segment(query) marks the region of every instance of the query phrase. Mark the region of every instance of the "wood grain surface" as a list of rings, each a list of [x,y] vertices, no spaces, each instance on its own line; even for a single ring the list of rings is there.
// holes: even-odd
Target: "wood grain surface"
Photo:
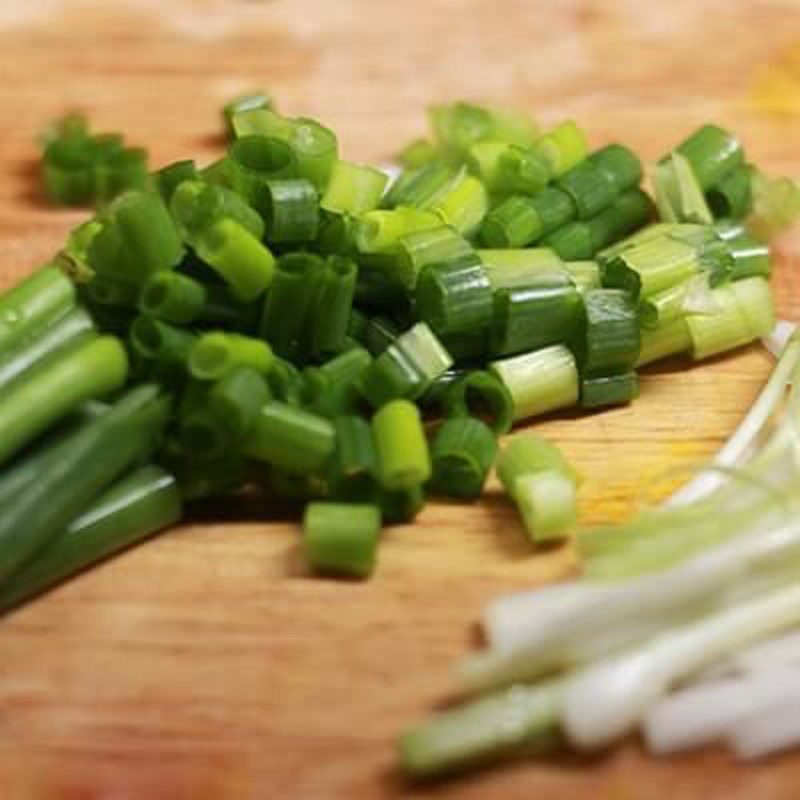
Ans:
[[[376,578],[362,586],[314,580],[303,572],[296,523],[271,520],[269,508],[257,509],[252,522],[211,521],[175,530],[45,597],[0,623],[0,800],[335,800],[393,798],[652,800],[788,800],[799,795],[800,755],[745,768],[718,751],[659,761],[649,760],[635,742],[595,759],[524,762],[437,787],[409,787],[393,770],[393,738],[448,694],[452,662],[475,644],[474,622],[481,605],[495,595],[572,574],[576,564],[569,548],[533,553],[505,499],[495,489],[473,507],[431,504],[416,525],[386,531]],[[7,285],[48,256],[82,215],[46,208],[36,183],[34,137],[47,121],[68,108],[81,107],[102,128],[124,131],[132,141],[149,147],[156,165],[180,157],[211,158],[220,151],[218,108],[232,93],[263,85],[274,92],[284,110],[322,118],[338,130],[347,157],[385,161],[406,139],[423,131],[425,105],[436,100],[475,98],[527,107],[546,123],[573,115],[590,131],[594,145],[620,138],[652,160],[699,123],[714,119],[739,131],[752,158],[770,170],[800,174],[800,6],[793,0],[672,0],[668,2],[551,0],[272,0],[1,0],[0,5],[0,284]],[[756,348],[697,367],[674,363],[645,371],[640,402],[623,410],[543,420],[535,428],[555,439],[588,477],[583,493],[584,522],[621,519],[652,493],[642,490],[677,465],[700,461],[715,449],[754,398],[771,366],[767,355]],[[779,245],[780,312],[791,317],[798,309],[796,243],[788,236]]]

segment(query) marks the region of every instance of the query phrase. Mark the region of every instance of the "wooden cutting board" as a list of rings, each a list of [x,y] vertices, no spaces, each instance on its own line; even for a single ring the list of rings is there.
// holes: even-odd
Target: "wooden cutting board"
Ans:
[[[652,800],[787,800],[798,795],[800,756],[788,756],[745,769],[719,751],[653,762],[635,742],[596,759],[522,763],[435,788],[410,788],[393,771],[393,738],[447,695],[451,665],[474,644],[477,612],[491,596],[571,575],[577,566],[570,548],[533,552],[512,511],[495,486],[479,504],[468,506],[431,504],[415,525],[386,531],[376,578],[358,586],[310,579],[301,564],[297,523],[274,520],[269,508],[257,509],[253,521],[185,525],[62,588],[0,623],[0,799],[5,800],[321,800],[394,798]],[[10,284],[48,256],[83,214],[50,210],[43,202],[35,176],[35,134],[67,107],[84,108],[101,128],[118,130],[151,150],[155,165],[184,156],[209,159],[220,151],[218,108],[231,94],[261,85],[274,92],[284,110],[322,118],[338,130],[346,156],[385,161],[409,137],[423,132],[425,105],[436,100],[476,98],[528,108],[546,123],[573,116],[591,132],[594,145],[620,138],[652,161],[698,124],[713,119],[738,131],[753,159],[769,170],[800,174],[800,16],[793,0],[673,0],[664,3],[497,0],[273,0],[1,0],[0,19],[0,284]],[[586,523],[621,519],[652,496],[660,475],[710,455],[747,409],[771,367],[769,358],[757,347],[706,364],[654,366],[642,376],[642,398],[630,408],[583,416],[564,415],[538,422],[535,428],[558,442],[587,475],[581,511]],[[793,242],[781,241],[778,280],[782,315],[799,311]]]

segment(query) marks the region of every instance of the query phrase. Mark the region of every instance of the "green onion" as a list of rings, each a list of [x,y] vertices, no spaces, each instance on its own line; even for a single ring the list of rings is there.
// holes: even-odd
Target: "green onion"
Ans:
[[[426,266],[443,266],[449,264],[475,260],[474,250],[465,238],[448,226],[441,226],[436,228],[418,230],[406,235],[400,239],[396,265],[397,277],[402,286],[410,291],[415,288],[418,277]]]
[[[498,173],[495,183],[495,188],[490,190],[505,194],[511,194],[518,193],[532,195],[544,189],[552,175],[550,167],[546,160],[537,152],[511,144],[501,153],[497,167]]]
[[[622,238],[646,224],[653,216],[654,210],[652,201],[645,192],[637,188],[633,188],[620,194],[609,208],[587,221],[591,236],[593,253]]]
[[[53,262],[54,266],[58,266],[69,278],[77,284],[84,284],[93,277],[94,271],[89,265],[88,254],[92,241],[99,231],[103,228],[103,224],[96,219],[91,219],[75,227],[68,236],[65,246],[57,255]]]
[[[378,207],[388,180],[387,176],[379,170],[347,161],[339,160],[334,163],[328,184],[321,201],[322,208],[330,212],[345,214],[359,215],[372,210]]]
[[[232,123],[235,135],[240,138],[249,136],[272,137],[288,142],[291,138],[294,126],[293,121],[280,115],[272,109],[263,108],[241,110],[233,116]]]
[[[374,210],[361,215],[355,224],[354,238],[357,249],[362,253],[391,253],[396,249],[401,239],[408,234],[441,226],[441,218],[432,212],[406,207],[399,207],[388,210]]]
[[[436,433],[431,446],[432,479],[431,484],[434,490],[445,496],[472,499],[479,497],[483,489],[488,473],[492,466],[497,452],[497,444],[495,436],[491,429],[480,420],[464,416],[457,416],[445,421]]]
[[[174,272],[158,272],[151,276],[142,288],[138,305],[142,313],[164,321],[180,325],[193,322],[200,317],[207,303],[208,293],[204,285],[188,276]]]
[[[317,235],[319,224],[319,199],[315,186],[308,179],[294,179],[268,180],[265,184],[263,205],[267,240],[271,243],[296,243],[313,241]]]
[[[548,235],[542,240],[542,244],[551,249],[561,258],[565,260],[584,260],[591,259],[595,253],[594,240],[590,223],[575,221],[565,225]]]
[[[275,260],[269,249],[265,246],[243,226],[231,219],[223,218],[202,233],[197,242],[197,251],[201,258],[217,271],[225,280],[236,297],[244,301],[252,301],[261,295],[272,282]]]
[[[686,319],[680,318],[673,321],[667,322],[653,329],[642,329],[641,334],[640,353],[637,365],[642,366],[667,357],[684,353],[690,350],[692,346],[692,341]]]
[[[65,353],[95,336],[95,329],[92,319],[87,312],[79,308],[75,308],[59,319],[32,339],[24,340],[14,348],[5,351],[0,359],[0,391],[6,391],[10,384],[33,368],[53,362]]]
[[[482,249],[477,251],[493,289],[509,288],[525,284],[532,279],[544,274],[557,273],[567,267],[557,254],[548,248],[527,248],[525,249]]]
[[[226,452],[221,458],[210,460],[201,460],[197,459],[185,460],[176,465],[171,465],[172,470],[176,475],[182,497],[187,500],[197,500],[205,498],[217,498],[231,494],[242,488],[251,477],[252,468],[239,453]]]
[[[35,554],[55,539],[76,516],[133,463],[149,454],[167,419],[168,404],[155,386],[144,385],[128,392],[107,411],[55,444],[44,443],[42,451],[35,452],[14,465],[0,478],[0,496],[6,497],[5,512],[0,519],[0,580],[4,581]],[[109,339],[99,339],[95,342],[115,360],[120,358],[119,351],[112,354]],[[95,373],[102,373],[108,381],[108,363],[96,363]],[[29,415],[34,406],[29,403],[23,408]],[[50,392],[48,401],[62,399]],[[3,447],[7,450],[9,440],[3,437]],[[7,494],[13,487],[13,504]]]
[[[147,189],[149,180],[147,164],[147,152],[140,148],[126,148],[104,155],[100,155],[95,168],[95,184],[94,188],[95,202],[101,205],[109,202],[125,191]]]
[[[436,334],[442,336],[461,333],[477,329],[486,329],[492,320],[493,308],[492,290],[483,266],[479,263],[466,261],[448,264],[429,266],[423,269],[419,276],[416,287],[416,309],[418,317],[427,323]]]
[[[35,337],[74,307],[76,302],[76,293],[72,282],[60,270],[46,265],[19,284],[0,296],[0,357]]]
[[[576,216],[577,210],[571,196],[557,187],[548,187],[533,197],[512,196],[488,213],[481,230],[481,238],[488,247],[501,248],[521,248],[533,243],[564,225]]]
[[[83,286],[83,299],[91,306],[99,305],[121,308],[136,309],[138,302],[139,290],[137,286],[104,275],[97,275]],[[171,273],[153,273],[157,274],[173,274]]]
[[[588,291],[594,289],[601,288],[601,272],[599,264],[595,261],[581,260],[583,261],[573,261],[564,263],[563,268],[566,273],[570,276],[579,292],[583,294]]]
[[[188,362],[189,371],[195,379],[210,381],[220,380],[238,367],[248,367],[263,375],[267,374],[271,369],[274,357],[270,346],[262,340],[237,334],[224,332],[212,332],[200,336],[193,345]]]
[[[731,280],[735,281],[748,277],[769,277],[772,270],[769,246],[749,235],[743,234],[730,239],[727,243],[727,249],[733,259],[733,267],[731,273]]]
[[[580,400],[582,408],[595,408],[629,403],[639,396],[639,383],[637,373],[630,372],[607,376],[591,378],[583,378],[581,382],[581,396]]]
[[[476,370],[461,376],[454,372],[452,381],[447,384],[443,390],[439,402],[446,417],[458,417],[469,416],[481,419],[498,435],[506,433],[510,430],[513,422],[513,400],[506,386],[490,372]]]
[[[424,490],[421,486],[415,486],[409,489],[381,492],[380,502],[383,518],[386,522],[399,524],[412,522],[423,509],[426,501]]]
[[[611,144],[593,153],[588,159],[606,175],[616,193],[619,194],[637,186],[640,182],[643,174],[640,159],[628,148],[619,144]]]
[[[212,387],[208,395],[208,406],[218,419],[222,419],[237,440],[246,435],[252,427],[260,410],[270,398],[270,392],[264,377],[260,372],[248,366],[239,366],[230,371]]]
[[[533,146],[533,151],[547,163],[552,176],[558,178],[572,169],[585,159],[588,153],[588,147],[584,134],[574,121],[569,120],[561,123],[537,140]]]
[[[247,202],[260,212],[263,210],[264,191],[267,181],[282,178],[293,178],[297,176],[297,165],[294,150],[283,140],[270,136],[249,135],[238,138],[231,144],[227,161],[230,169],[232,188],[244,197]]]
[[[336,135],[328,128],[314,120],[300,117],[293,120],[289,142],[295,154],[298,176],[309,180],[320,192],[324,191],[330,180],[331,174],[338,160],[338,143]]]
[[[184,371],[187,367],[190,355],[196,341],[196,336],[187,330],[141,315],[135,319],[130,329],[130,344],[133,352],[144,358],[168,369]]]
[[[706,125],[701,127],[679,145],[676,149],[689,163],[703,191],[707,190],[719,182],[724,176],[743,163],[743,152],[739,141],[725,130],[715,125]]]
[[[45,361],[27,372],[17,381],[8,386],[0,398],[0,462],[4,462],[52,425],[87,400],[107,396],[123,386],[127,377],[128,365],[125,351],[119,341],[111,337],[100,337],[86,342],[52,360]]]
[[[495,292],[491,348],[494,355],[507,355],[539,349],[548,345],[574,341],[580,333],[583,325],[583,300],[571,279],[562,273],[543,274],[523,285],[501,289]]]
[[[508,390],[512,397],[515,421],[573,405],[578,401],[579,385],[577,366],[572,353],[563,345],[556,345],[536,351],[492,362],[489,369]]]
[[[203,407],[192,410],[181,417],[179,427],[179,439],[182,452],[192,460],[205,461],[219,460],[236,445],[232,427],[209,408]]]
[[[362,383],[362,393],[376,409],[390,400],[398,398],[415,399],[423,394],[432,381],[452,366],[452,359],[436,337],[425,323],[418,323],[389,346],[364,373]]]
[[[427,165],[432,162],[440,158],[440,153],[436,145],[428,139],[420,138],[412,141],[401,150],[397,157],[398,162],[406,169],[414,170]]]
[[[603,168],[592,159],[587,159],[573,168],[558,179],[556,186],[571,197],[577,211],[578,219],[588,219],[602,211],[612,204],[616,196],[615,185],[607,170]]]
[[[751,165],[743,164],[730,172],[708,190],[706,197],[710,208],[715,218],[741,219],[748,215],[752,209],[753,199],[753,177],[754,169]]]
[[[393,321],[383,316],[375,316],[368,319],[366,330],[364,333],[363,342],[365,346],[375,358],[385,352],[397,339],[400,335],[400,331]]]
[[[696,175],[687,159],[676,151],[656,166],[654,177],[654,185],[659,212],[662,219],[669,223],[684,222],[707,224],[713,223],[713,216]]]
[[[0,590],[0,609],[9,610],[101,561],[145,539],[160,530],[178,521],[182,515],[181,500],[174,477],[159,467],[148,466],[137,469],[116,482],[97,499],[88,509],[72,520],[65,530],[5,582]]]
[[[299,406],[303,404],[305,389],[302,374],[290,361],[275,356],[271,370],[266,377],[270,391],[276,399],[294,406]]]
[[[355,262],[346,257],[333,255],[327,258],[319,278],[316,301],[309,323],[311,330],[309,334],[311,351],[318,356],[337,352],[343,345],[347,332],[356,287],[357,269]]]
[[[371,426],[366,420],[357,416],[339,416],[334,421],[336,436],[336,447],[329,466],[329,479],[331,494],[334,499],[352,502],[367,502],[376,498],[378,477],[378,458]]]
[[[423,484],[431,477],[431,461],[419,411],[414,404],[406,400],[399,399],[390,401],[381,407],[373,417],[372,426],[378,456],[380,480],[382,486],[389,491],[409,489]]]
[[[261,91],[236,96],[226,103],[223,108],[223,120],[225,124],[226,132],[229,138],[235,137],[234,119],[237,114],[258,109],[273,110],[274,103],[271,97],[266,93]]]
[[[370,352],[357,345],[355,347],[330,360],[319,367],[309,367],[304,370],[306,404],[309,409],[323,416],[331,418],[356,412],[363,404],[361,400],[360,388],[362,377],[372,362]]]
[[[90,139],[69,137],[56,139],[48,145],[43,156],[42,165],[44,184],[48,198],[59,205],[74,206],[88,205],[94,200],[96,153]]]
[[[360,578],[368,577],[373,571],[375,566],[378,537],[381,525],[381,514],[378,506],[323,502],[312,502],[307,506],[304,518],[304,549],[308,562],[314,571],[326,575]]]
[[[465,159],[470,172],[480,180],[491,194],[506,193],[513,190],[506,189],[507,176],[503,174],[501,164],[504,155],[510,151],[512,145],[504,142],[479,142],[470,147]],[[547,171],[544,183],[549,179],[549,171]]]
[[[581,355],[583,373],[592,377],[631,371],[638,361],[640,346],[639,327],[637,309],[629,294],[623,290],[611,289],[598,289],[585,293],[584,298],[586,317],[586,330],[585,347]]]
[[[431,210],[438,214],[444,223],[450,226],[464,236],[468,237],[473,235],[478,229],[489,209],[489,196],[482,182],[470,175],[461,175],[448,189],[440,199],[430,206]]]
[[[335,444],[335,431],[330,421],[282,402],[271,400],[264,405],[256,418],[245,443],[245,450],[249,457],[301,474],[313,474],[321,471],[332,454]]]

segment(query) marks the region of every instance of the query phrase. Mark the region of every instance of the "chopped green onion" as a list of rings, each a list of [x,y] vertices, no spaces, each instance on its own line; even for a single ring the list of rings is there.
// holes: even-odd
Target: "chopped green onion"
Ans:
[[[327,575],[360,578],[368,577],[373,571],[375,566],[378,537],[381,525],[381,514],[378,506],[368,505],[321,502],[312,502],[307,506],[304,518],[304,548],[309,564],[316,572]]]
[[[724,129],[715,125],[704,125],[675,148],[689,163],[702,190],[706,191],[719,182],[724,176],[743,163],[744,158],[741,146],[737,139]]]
[[[315,120],[300,117],[293,120],[289,142],[296,156],[298,177],[308,179],[321,193],[325,189],[338,158],[338,141],[336,135],[329,129]]]
[[[610,207],[586,222],[591,233],[593,253],[622,238],[646,224],[653,216],[654,211],[652,199],[641,189],[634,188],[620,194]]]
[[[446,417],[454,417],[469,416],[481,419],[498,435],[506,433],[510,430],[513,422],[513,400],[506,386],[490,372],[476,370],[461,376],[454,372],[454,379],[443,388],[439,402]]]
[[[280,115],[273,109],[263,107],[255,109],[242,109],[233,116],[232,123],[235,135],[240,138],[249,136],[272,137],[288,142],[291,138],[294,126],[293,121]]]
[[[433,212],[407,207],[398,207],[390,210],[373,210],[362,215],[355,223],[354,238],[357,249],[362,253],[390,253],[395,251],[401,239],[408,234],[441,226],[442,219]]]
[[[383,198],[383,206],[387,208],[409,207],[423,210],[428,209],[438,201],[463,174],[463,169],[457,169],[447,163],[437,161],[420,168],[403,171],[391,185]]]
[[[236,189],[259,213],[263,210],[263,193],[267,181],[282,178],[293,178],[297,176],[297,165],[294,151],[285,141],[271,136],[250,135],[237,138],[230,146],[228,160],[232,184],[230,188]]]
[[[421,486],[415,486],[409,489],[381,492],[380,499],[380,504],[384,520],[390,523],[411,523],[423,509],[426,501],[424,490]]]
[[[495,436],[491,429],[480,420],[465,416],[457,416],[445,421],[437,432],[432,443],[430,455],[432,466],[432,485],[435,491],[446,496],[470,499],[479,497],[483,489],[488,473],[492,466],[497,452],[497,444]]]
[[[229,138],[235,137],[235,131],[233,122],[236,115],[245,112],[260,109],[272,111],[274,106],[272,98],[266,93],[262,91],[258,91],[238,96],[227,102],[223,108],[223,119],[225,124],[226,132]]]
[[[243,226],[231,219],[223,218],[202,233],[197,243],[197,253],[223,277],[233,293],[240,299],[247,302],[254,300],[262,294],[271,283],[273,275],[275,260],[269,249],[265,246]]]
[[[562,345],[555,345],[540,350],[492,362],[489,367],[508,390],[512,397],[515,421],[574,405],[579,399],[579,379],[575,360],[570,350]]]
[[[584,260],[591,259],[595,252],[594,239],[589,222],[573,221],[561,227],[544,238],[542,244],[551,249],[561,258],[565,260]]]
[[[441,226],[436,228],[418,230],[406,235],[400,239],[396,265],[397,278],[404,288],[411,291],[415,288],[418,277],[426,266],[442,266],[476,259],[474,251],[468,241],[453,229],[447,226]]]
[[[270,392],[264,377],[259,371],[248,366],[239,366],[230,371],[212,387],[208,395],[209,408],[231,431],[238,440],[247,434],[253,425],[260,410],[270,397]]]
[[[688,352],[692,346],[692,340],[687,323],[685,318],[680,318],[673,321],[667,322],[653,329],[643,329],[641,333],[640,352],[637,365],[642,366],[667,357]]]
[[[357,416],[339,416],[334,421],[336,436],[336,447],[329,466],[329,480],[332,498],[350,502],[366,502],[374,500],[377,494],[378,472],[378,459],[371,426],[366,420]]]
[[[376,357],[380,355],[387,350],[389,346],[393,344],[400,335],[399,329],[388,317],[376,316],[368,319],[366,330],[364,333],[363,343],[372,355]]]
[[[629,403],[639,396],[639,383],[637,374],[633,371],[614,375],[592,378],[586,377],[581,380],[581,396],[580,400],[582,408],[595,408]]]
[[[753,177],[754,169],[751,165],[743,164],[730,172],[708,190],[706,195],[709,206],[715,218],[741,219],[747,216],[752,209],[753,199]]]
[[[549,187],[530,198],[518,195],[509,198],[489,212],[481,228],[481,238],[488,247],[501,248],[520,248],[536,242],[544,236],[556,230],[575,218],[577,210],[571,196],[557,187]]]
[[[587,159],[571,169],[557,180],[556,186],[571,197],[577,211],[577,218],[583,220],[590,218],[602,211],[612,204],[616,196],[615,185],[607,170],[591,159]]]
[[[669,223],[699,223],[707,225],[713,223],[713,215],[708,205],[701,186],[688,160],[676,151],[656,166],[654,180],[657,204],[661,218]]]
[[[264,405],[256,418],[245,443],[245,452],[250,457],[304,475],[319,473],[324,468],[334,449],[335,443],[335,431],[331,421],[279,401],[271,400]]]
[[[4,462],[52,425],[71,412],[87,400],[107,396],[123,386],[127,377],[128,365],[126,353],[120,342],[112,337],[98,337],[90,340],[64,353],[53,360],[46,361],[28,371],[17,381],[8,386],[0,398],[0,462]]]
[[[583,300],[571,279],[563,273],[544,273],[523,285],[501,289],[495,292],[491,348],[495,355],[507,355],[539,349],[548,345],[574,341],[580,333],[583,325]]]
[[[577,484],[582,478],[566,458],[561,450],[543,437],[533,433],[527,432],[511,439],[503,449],[497,464],[497,475],[507,493],[513,496],[516,480],[524,475],[545,472],[558,472]]]
[[[585,293],[584,298],[586,317],[586,330],[585,347],[581,355],[582,366],[584,374],[592,377],[631,371],[639,359],[640,341],[639,326],[637,308],[630,295],[623,290],[611,289],[598,289]]]
[[[276,399],[293,406],[301,406],[305,389],[302,374],[291,362],[275,356],[272,367],[266,377],[270,391]]]
[[[89,306],[110,306],[120,308],[136,309],[138,302],[139,290],[135,285],[121,281],[111,277],[101,275],[97,275],[83,286],[83,298]]]
[[[550,167],[543,157],[532,150],[511,144],[501,153],[497,168],[498,174],[495,180],[495,187],[492,191],[511,194],[518,193],[532,195],[544,189],[552,175]]]
[[[372,427],[378,456],[380,480],[382,486],[389,491],[409,489],[423,484],[431,477],[431,461],[419,411],[414,404],[406,400],[399,399],[388,402],[377,411],[372,420]]]
[[[564,271],[570,276],[579,292],[584,293],[593,289],[601,288],[601,272],[599,264],[595,261],[583,260],[577,261],[564,262],[563,267]]]
[[[339,160],[334,163],[327,186],[321,201],[322,208],[330,212],[342,214],[360,215],[378,207],[388,180],[387,176],[379,170],[347,161]]]
[[[333,255],[328,257],[319,278],[317,289],[316,305],[308,323],[312,329],[309,335],[311,351],[318,356],[337,352],[342,346],[346,337],[356,287],[357,269],[355,262],[346,257]]]
[[[615,192],[619,194],[638,185],[643,176],[641,161],[629,148],[619,144],[611,144],[597,151],[590,156],[590,160],[604,173],[611,182]]]
[[[146,316],[139,316],[133,322],[130,328],[130,343],[132,351],[136,354],[168,369],[184,371],[187,367],[190,355],[196,341],[196,336],[189,331]]]
[[[180,445],[182,450],[191,460],[208,461],[220,460],[235,444],[233,432],[226,420],[222,419],[210,409],[203,407],[192,411],[181,417],[180,422]]]
[[[483,265],[493,289],[509,288],[525,284],[530,280],[544,273],[549,274],[565,269],[566,265],[556,253],[548,248],[528,248],[524,249],[479,249],[477,253]]]
[[[469,237],[475,233],[489,210],[489,197],[485,187],[477,178],[466,174],[459,177],[437,201],[430,206],[431,210],[438,214],[444,223],[450,226],[464,236]]]
[[[477,329],[486,329],[492,320],[493,308],[492,290],[485,271],[480,263],[464,261],[449,264],[428,266],[422,270],[416,285],[416,309],[418,317],[427,323],[437,335],[444,336],[466,332]]]
[[[361,391],[376,409],[390,400],[398,398],[415,399],[423,394],[432,381],[452,366],[452,359],[436,337],[425,323],[419,323],[399,337],[382,353],[364,373]]]
[[[304,370],[306,404],[310,410],[323,416],[330,418],[353,413],[363,406],[359,389],[363,375],[372,362],[372,358],[369,352],[360,346],[356,346],[318,367],[309,367]]]
[[[131,190],[145,190],[148,186],[147,152],[140,148],[125,148],[99,157],[95,170],[95,201],[101,205],[111,201],[123,192]]]
[[[584,160],[588,153],[588,147],[585,136],[581,130],[574,121],[569,120],[561,123],[537,140],[533,146],[533,151],[545,160],[553,177],[558,178],[572,169]]]
[[[49,144],[43,155],[42,165],[44,184],[48,198],[54,203],[67,206],[78,206],[90,204],[94,198],[96,153],[90,139],[69,137],[56,139]]]
[[[138,305],[141,312],[158,319],[180,325],[193,322],[201,315],[208,299],[208,292],[203,284],[185,275],[174,272],[158,272],[151,276],[142,289]]]
[[[406,169],[414,170],[423,167],[440,158],[440,152],[436,145],[428,139],[421,138],[412,141],[404,147],[397,157],[398,162]]]
[[[313,241],[317,235],[319,224],[319,199],[316,189],[309,180],[297,179],[268,180],[265,184],[264,215],[266,222],[266,236],[269,243],[296,243]]]
[[[270,346],[263,340],[227,332],[212,332],[200,336],[192,347],[188,363],[190,373],[198,380],[215,381],[223,378],[238,367],[248,367],[265,376],[271,369],[274,357]]]
[[[730,277],[733,282],[743,278],[756,276],[769,277],[772,270],[769,246],[747,234],[741,234],[727,241],[727,249],[734,262]]]

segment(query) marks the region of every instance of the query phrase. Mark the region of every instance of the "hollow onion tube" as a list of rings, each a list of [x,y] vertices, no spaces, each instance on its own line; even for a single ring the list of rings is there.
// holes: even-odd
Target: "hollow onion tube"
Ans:
[[[569,120],[559,124],[538,139],[532,146],[532,151],[546,162],[553,177],[559,177],[579,164],[587,156],[588,146],[584,134],[574,121]]]
[[[583,372],[590,376],[617,374],[631,371],[639,359],[640,344],[638,314],[636,307],[628,293],[622,290],[610,289],[598,289],[585,293],[584,302],[586,317],[586,338],[581,360]]]
[[[175,478],[160,467],[146,466],[135,470],[112,485],[86,510],[70,522],[66,529],[9,578],[0,589],[0,609],[7,610],[14,607],[103,560],[137,543],[179,520],[182,512],[180,496]]]
[[[273,136],[247,135],[238,137],[231,145],[226,165],[233,189],[244,197],[247,202],[259,212],[263,212],[264,194],[267,181],[273,179],[292,178],[297,175],[296,157],[292,149],[285,141]]]
[[[679,144],[676,149],[689,163],[702,190],[706,191],[716,184],[727,174],[742,164],[744,158],[741,145],[737,139],[724,129],[718,126],[709,124],[701,127]]]
[[[262,407],[270,398],[270,392],[263,374],[250,366],[238,366],[229,372],[212,387],[208,395],[208,407],[218,420],[222,420],[236,439],[240,439],[248,433]]]
[[[446,420],[437,431],[433,440],[430,451],[432,467],[432,475],[431,484],[435,491],[445,496],[467,499],[473,499],[480,496],[497,452],[497,443],[494,433],[486,424],[477,419],[466,416],[458,416]]]
[[[235,135],[235,130],[233,122],[236,115],[245,112],[260,109],[272,110],[274,104],[272,98],[266,93],[261,91],[240,95],[231,99],[223,106],[222,113],[227,135],[232,139]]]
[[[321,200],[322,209],[333,213],[357,215],[370,211],[378,207],[388,180],[387,176],[379,170],[339,159],[333,165],[328,183]]]
[[[399,207],[391,209],[377,209],[365,213],[356,220],[354,230],[354,241],[360,253],[390,253],[396,249],[401,238],[411,233],[441,226],[442,219],[433,212],[407,207]]]
[[[273,354],[269,345],[262,340],[237,334],[222,332],[213,332],[201,335],[192,346],[188,364],[190,373],[199,380],[215,381],[223,378],[233,370],[239,367],[249,367],[263,375],[269,372],[273,363]]]
[[[494,289],[499,289],[526,283],[529,279],[541,273],[549,273],[556,272],[564,268],[564,263],[560,257],[548,248],[527,248],[523,249],[477,249],[477,254],[481,261],[491,284]]]
[[[533,352],[491,362],[490,370],[510,392],[513,401],[515,421],[573,405],[577,402],[579,394],[579,382],[577,366],[572,353],[562,345],[553,345]]]
[[[428,209],[438,201],[463,174],[463,170],[454,169],[450,164],[441,162],[434,162],[421,168],[403,171],[390,187],[383,199],[383,205],[388,208],[409,207],[419,209]]]
[[[372,428],[378,457],[380,481],[383,488],[389,491],[408,490],[425,483],[431,477],[431,465],[430,456],[419,411],[415,405],[407,400],[397,399],[384,404],[375,414],[372,421]]]
[[[440,225],[440,227],[415,231],[403,237],[399,243],[395,266],[397,281],[408,290],[413,290],[423,269],[428,266],[438,266],[475,261],[476,257],[470,244],[466,239],[450,227]]]
[[[332,498],[338,500],[352,502],[368,502],[377,498],[378,480],[378,458],[371,427],[367,421],[357,416],[338,416],[334,421],[336,436],[336,447],[330,462],[328,476]]]
[[[348,257],[332,255],[326,259],[316,290],[315,308],[307,324],[312,328],[309,336],[311,352],[319,356],[337,352],[343,346],[346,336],[356,288],[357,270],[356,263]]]
[[[513,422],[513,399],[507,388],[496,376],[489,372],[476,370],[460,376],[456,373],[442,390],[438,403],[446,417],[474,417],[482,420],[498,435],[506,433],[510,430]]]
[[[151,276],[143,287],[139,298],[138,307],[142,313],[167,322],[181,325],[193,322],[201,316],[208,300],[208,291],[202,283],[188,276],[175,272],[158,272]]]
[[[67,276],[55,267],[45,266],[0,296],[0,357],[40,333],[58,319],[66,314],[75,306],[76,300],[75,288]]]
[[[316,238],[319,226],[319,197],[314,185],[306,179],[278,179],[266,181],[263,201],[267,240],[271,243],[291,243],[310,242]]]
[[[576,207],[570,195],[556,187],[548,187],[533,196],[513,195],[502,202],[488,213],[481,227],[480,236],[484,246],[491,248],[522,248],[534,243],[574,219],[577,213]]]
[[[614,184],[606,171],[602,170],[592,159],[587,159],[576,166],[560,177],[556,183],[556,187],[569,195],[575,206],[577,213],[577,219],[584,220],[594,216],[612,204],[616,195]]]
[[[706,196],[708,204],[715,218],[732,219],[741,219],[747,216],[752,209],[753,201],[753,178],[754,168],[750,165],[744,164],[735,168],[709,189]]]
[[[135,319],[130,328],[129,342],[133,353],[169,370],[182,371],[186,369],[190,354],[197,338],[194,334],[185,329],[155,320],[149,317],[141,316]]]
[[[153,173],[153,180],[158,191],[168,208],[172,211],[170,204],[176,189],[184,182],[198,179],[198,171],[194,160],[187,159],[177,161],[169,164]]]
[[[98,337],[60,355],[56,360],[44,362],[10,385],[0,397],[0,462],[4,462],[53,424],[87,400],[106,396],[122,387],[128,375],[128,362],[124,348],[118,340],[112,337]]]
[[[614,405],[628,404],[639,396],[639,383],[638,376],[634,370],[613,375],[594,377],[584,377],[581,381],[580,400],[582,408],[597,408]]]
[[[461,175],[435,203],[430,206],[431,210],[438,214],[444,223],[450,226],[464,236],[470,237],[476,232],[489,209],[489,196],[482,182],[470,175]]]

